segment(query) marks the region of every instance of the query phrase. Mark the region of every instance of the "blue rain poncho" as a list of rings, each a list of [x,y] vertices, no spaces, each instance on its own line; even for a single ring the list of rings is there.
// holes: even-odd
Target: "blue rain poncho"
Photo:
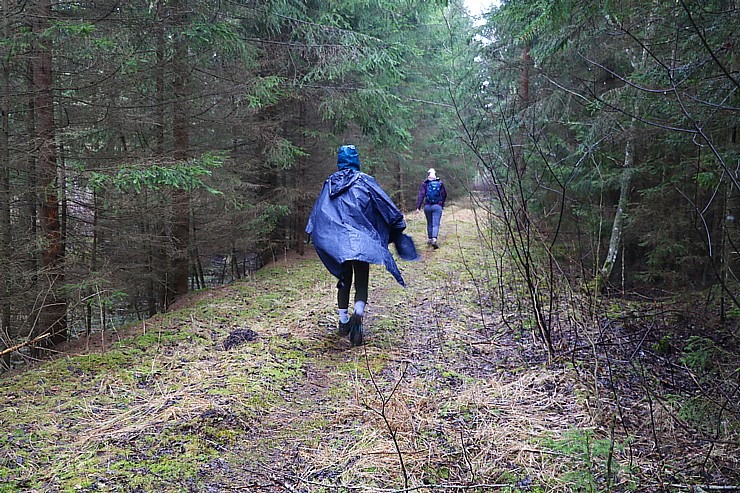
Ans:
[[[373,177],[361,172],[358,155],[354,146],[341,146],[338,155],[338,170],[327,179],[309,217],[306,231],[311,237],[318,255],[329,272],[341,280],[341,264],[346,261],[356,260],[383,265],[401,285],[406,285],[388,246],[393,241],[400,257],[406,260],[414,260],[418,258],[412,238],[402,233],[406,226],[403,215]]]

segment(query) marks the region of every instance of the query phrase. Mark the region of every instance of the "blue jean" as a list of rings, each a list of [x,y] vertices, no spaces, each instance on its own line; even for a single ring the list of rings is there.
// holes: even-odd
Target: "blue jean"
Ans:
[[[429,239],[437,238],[438,236],[441,219],[443,208],[438,204],[425,204],[424,209],[425,214],[427,222],[427,231]]]

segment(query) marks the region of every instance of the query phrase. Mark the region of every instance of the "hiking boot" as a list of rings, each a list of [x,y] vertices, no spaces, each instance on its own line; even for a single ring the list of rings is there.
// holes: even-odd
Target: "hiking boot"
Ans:
[[[437,238],[433,238],[431,241],[431,245],[434,249],[438,249],[439,247],[439,246],[437,242]]]
[[[350,332],[350,321],[344,322],[340,321],[338,327],[338,332],[340,336],[348,336]]]
[[[363,341],[362,332],[362,316],[354,314],[350,317],[349,325],[350,329],[349,334],[349,339],[353,347],[362,345]]]

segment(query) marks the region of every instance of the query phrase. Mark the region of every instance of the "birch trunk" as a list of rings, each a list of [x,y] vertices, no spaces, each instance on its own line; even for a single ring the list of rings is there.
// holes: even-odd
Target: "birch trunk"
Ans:
[[[597,293],[601,293],[607,285],[617,259],[623,233],[625,212],[628,206],[629,192],[635,160],[635,143],[637,127],[637,121],[632,117],[627,133],[620,185],[620,194],[612,226],[609,246],[605,260],[596,277],[596,287]],[[646,67],[648,54],[643,45],[639,56],[630,50],[631,56],[630,61],[635,73],[641,73]],[[639,101],[636,97],[632,111],[633,116],[639,114]],[[653,31],[652,25],[647,27],[646,39],[651,38]],[[615,25],[620,25],[615,20]]]
[[[631,128],[625,148],[625,152],[622,173],[620,181],[620,194],[612,226],[609,246],[606,257],[597,277],[597,291],[602,292],[610,277],[617,258],[624,226],[624,219],[629,197],[629,190],[631,183],[631,177],[634,164],[634,135]]]

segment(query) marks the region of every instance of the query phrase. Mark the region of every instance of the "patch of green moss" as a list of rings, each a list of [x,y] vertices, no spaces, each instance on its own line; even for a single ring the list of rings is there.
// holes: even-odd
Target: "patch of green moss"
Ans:
[[[126,448],[121,449],[113,444],[106,449],[109,452],[105,476],[116,478],[117,485],[125,485],[127,491],[139,489],[146,491],[181,491],[189,489],[186,485],[193,487],[200,485],[199,472],[203,464],[219,456],[216,446],[232,443],[237,432],[229,433],[227,429],[220,430],[213,423],[200,426],[180,426],[163,430],[156,434],[142,436],[126,442]],[[94,461],[88,463],[85,468],[89,471],[100,471],[100,465]],[[69,478],[65,485],[79,484],[79,480]],[[79,469],[72,475],[78,478],[84,475],[84,471]]]
[[[422,468],[424,476],[424,482],[428,484],[436,484],[444,482],[448,482],[450,478],[450,468],[445,465],[425,464]]]
[[[440,373],[441,378],[446,381],[456,386],[472,381],[473,379],[465,375],[454,370],[448,369],[443,369]]]
[[[438,415],[443,419],[457,422],[472,423],[476,421],[480,415],[480,411],[476,406],[470,405],[461,405],[453,404],[448,401],[441,403]]]
[[[229,376],[226,387],[215,389],[209,389],[209,394],[227,396],[238,395],[240,400],[246,404],[249,408],[256,410],[267,410],[281,399],[275,388],[265,382],[262,382],[256,373],[248,373]]]
[[[665,335],[658,341],[652,345],[652,349],[658,354],[664,356],[668,355],[672,352],[671,337],[670,335]]]
[[[64,383],[71,373],[68,367],[66,359],[60,359],[48,363],[32,371],[22,373],[12,379],[4,378],[0,375],[0,387],[2,387],[4,393],[31,392],[44,386],[48,382],[53,382],[55,385]]]
[[[185,330],[167,330],[163,331],[151,331],[137,337],[134,342],[139,347],[145,349],[158,346],[162,346],[173,345],[177,343],[184,342],[190,343],[194,340],[198,340],[205,341],[206,339],[199,335]]]
[[[340,380],[336,382],[327,389],[327,393],[330,398],[337,400],[343,400],[347,399],[352,396],[353,390],[349,380],[345,379],[346,380]]]
[[[115,370],[130,367],[133,359],[127,350],[119,349],[114,349],[103,353],[94,353],[73,357],[68,359],[68,369],[73,372],[96,373],[107,370]]]

